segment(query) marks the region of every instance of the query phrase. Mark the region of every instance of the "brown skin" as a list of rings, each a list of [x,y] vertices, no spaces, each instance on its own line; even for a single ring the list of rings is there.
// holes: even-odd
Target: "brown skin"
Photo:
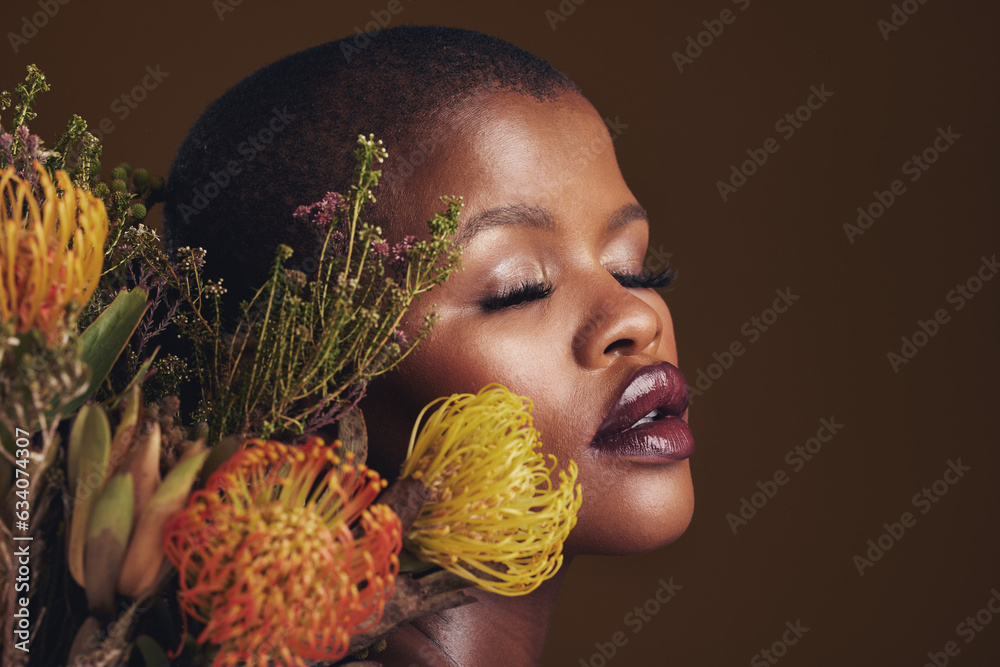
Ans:
[[[661,361],[678,362],[670,311],[654,289],[624,288],[612,273],[641,273],[648,243],[648,220],[633,215],[615,229],[607,228],[611,216],[635,201],[618,168],[611,139],[599,114],[585,98],[569,92],[545,103],[513,92],[481,95],[447,119],[445,137],[410,178],[393,178],[391,146],[379,206],[394,213],[390,236],[426,235],[426,219],[441,209],[440,194],[463,194],[462,226],[488,209],[515,204],[546,209],[555,227],[508,225],[490,227],[463,241],[462,269],[413,309],[406,328],[412,334],[428,310],[440,315],[431,337],[396,370],[373,383],[362,404],[373,446],[370,463],[379,470],[399,470],[418,410],[436,397],[462,392],[473,393],[493,381],[534,400],[534,419],[547,453],[555,454],[561,465],[576,460],[584,503],[565,549],[567,561],[559,575],[528,596],[513,599],[477,591],[478,603],[425,618],[393,635],[387,652],[376,657],[387,665],[533,665],[539,660],[549,618],[568,562],[576,554],[635,554],[663,546],[678,538],[690,522],[694,504],[689,462],[639,463],[599,453],[589,445],[593,435],[637,369]],[[482,300],[516,288],[523,282],[548,282],[555,288],[550,296],[493,313],[483,309]]]

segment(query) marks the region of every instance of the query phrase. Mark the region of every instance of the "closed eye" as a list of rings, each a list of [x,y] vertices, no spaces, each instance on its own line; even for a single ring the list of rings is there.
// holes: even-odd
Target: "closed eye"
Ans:
[[[640,273],[614,273],[612,274],[624,288],[662,288],[670,285],[676,280],[676,271],[668,265],[664,270],[658,273],[654,273],[648,270],[644,270]]]
[[[480,304],[483,310],[490,312],[495,312],[507,309],[523,307],[532,302],[548,298],[555,291],[555,287],[549,282],[538,282],[522,281],[518,286],[487,297]],[[611,273],[624,288],[650,288],[654,289],[666,287],[672,284],[676,278],[676,271],[668,265],[664,270],[657,273],[645,270],[639,273]]]
[[[485,310],[491,312],[499,311],[504,309],[521,307],[531,302],[549,297],[554,291],[554,286],[550,283],[523,281],[516,287],[488,297],[481,302],[481,307]]]

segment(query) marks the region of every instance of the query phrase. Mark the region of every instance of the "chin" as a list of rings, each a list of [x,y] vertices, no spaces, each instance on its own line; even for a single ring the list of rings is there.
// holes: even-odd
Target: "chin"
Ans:
[[[664,547],[679,539],[690,524],[694,510],[694,494],[688,461],[681,461],[665,470],[650,466],[632,472],[624,479],[612,479],[603,484],[589,484],[583,479],[583,503],[578,515],[578,521],[565,544],[564,550],[567,555],[637,555]]]

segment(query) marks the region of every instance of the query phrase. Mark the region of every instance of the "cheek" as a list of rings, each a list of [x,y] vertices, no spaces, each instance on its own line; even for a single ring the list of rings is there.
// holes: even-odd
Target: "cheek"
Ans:
[[[516,394],[529,397],[533,403],[533,422],[541,434],[545,451],[556,455],[561,465],[569,457],[577,458],[577,453],[572,451],[583,437],[578,420],[568,419],[573,410],[584,412],[593,408],[594,393],[577,381],[566,335],[551,327],[531,326],[512,318],[494,323],[487,320],[474,325],[457,317],[454,321],[441,320],[431,336],[401,370],[410,386],[421,390],[427,400],[453,393],[475,393],[489,383],[500,383]]]
[[[508,383],[507,378],[519,364],[510,355],[518,351],[517,346],[483,331],[471,328],[458,323],[439,322],[435,326],[430,338],[424,341],[401,370],[403,374],[418,382],[425,392],[434,394],[433,398],[453,393],[474,393],[490,382]]]
[[[535,406],[533,411],[537,427],[542,427],[544,416],[558,410],[553,403],[566,396],[564,384],[570,369],[564,368],[553,341],[547,340],[544,330],[532,330],[529,335],[527,327],[472,327],[457,321],[453,326],[439,326],[425,346],[416,353],[412,366],[404,371],[411,376],[420,376],[425,387],[434,387],[442,395],[458,392],[475,393],[488,383],[500,383],[513,392],[531,398]]]

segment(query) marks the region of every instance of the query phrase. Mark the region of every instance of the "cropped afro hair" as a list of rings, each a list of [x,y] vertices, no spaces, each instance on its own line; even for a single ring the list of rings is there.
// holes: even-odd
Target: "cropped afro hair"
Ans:
[[[391,158],[406,155],[421,137],[433,132],[440,117],[482,92],[516,92],[544,101],[578,89],[567,77],[546,62],[502,40],[478,32],[442,27],[404,26],[330,42],[287,57],[257,71],[227,91],[204,111],[179,147],[168,176],[164,217],[164,241],[170,256],[181,246],[202,247],[207,251],[206,276],[224,279],[231,298],[226,299],[228,316],[235,315],[234,306],[263,282],[279,243],[291,246],[300,260],[313,254],[320,241],[318,229],[292,218],[294,208],[320,200],[329,190],[347,194],[354,168],[353,152],[359,134],[373,134],[384,141]],[[392,222],[373,208],[369,220],[390,230]],[[309,272],[308,260],[298,266]]]

